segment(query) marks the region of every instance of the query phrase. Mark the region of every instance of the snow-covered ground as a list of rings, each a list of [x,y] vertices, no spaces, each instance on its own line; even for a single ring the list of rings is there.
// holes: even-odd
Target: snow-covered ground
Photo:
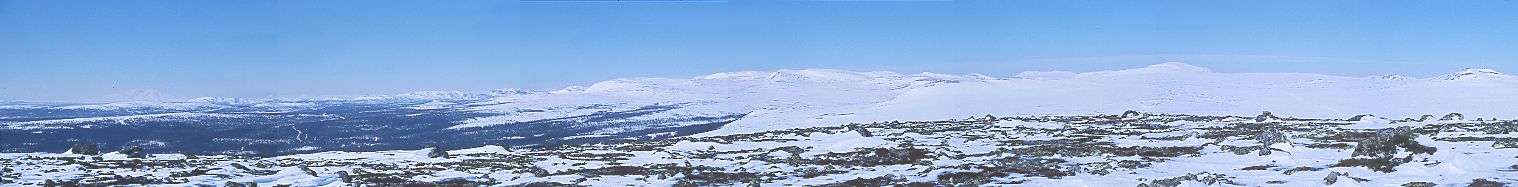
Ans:
[[[327,152],[263,158],[158,154],[132,159],[119,152],[97,156],[66,153],[0,153],[0,164],[6,168],[0,185],[85,184],[188,186],[202,185],[321,186],[430,184],[473,186],[561,185],[582,186],[854,186],[923,185],[1146,186],[1459,186],[1518,181],[1518,122],[1451,118],[1436,120],[1396,120],[1367,116],[1356,119],[1301,119],[1262,115],[1257,117],[1139,114],[1131,115],[983,117],[941,121],[911,121],[837,125],[707,137],[686,137],[667,140],[538,148],[511,148],[493,145],[459,150],[407,150],[368,152]]]

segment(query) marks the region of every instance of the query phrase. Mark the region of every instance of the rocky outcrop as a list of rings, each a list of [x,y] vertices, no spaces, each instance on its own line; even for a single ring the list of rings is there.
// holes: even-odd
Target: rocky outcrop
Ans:
[[[1437,151],[1437,148],[1423,145],[1414,140],[1418,136],[1407,129],[1387,129],[1379,131],[1374,135],[1358,142],[1350,158],[1342,160],[1333,166],[1340,167],[1366,167],[1376,171],[1388,173],[1394,171],[1396,166],[1409,162],[1413,160],[1412,156],[1416,154],[1426,154],[1431,155]],[[1406,154],[1401,154],[1404,150]]]
[[[1271,128],[1262,130],[1256,135],[1256,138],[1261,144],[1259,156],[1263,156],[1272,154],[1272,149],[1270,146],[1274,144],[1283,143],[1289,145],[1290,143],[1289,137],[1285,135],[1278,129]]]

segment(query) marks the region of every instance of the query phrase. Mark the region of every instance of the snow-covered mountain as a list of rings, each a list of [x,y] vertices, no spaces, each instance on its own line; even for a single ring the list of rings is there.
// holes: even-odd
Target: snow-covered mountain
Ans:
[[[948,84],[914,87],[879,101],[862,105],[840,106],[818,110],[758,111],[711,134],[721,134],[760,130],[773,130],[776,125],[789,127],[890,120],[930,120],[990,114],[1031,115],[1112,113],[1125,110],[1206,115],[1240,115],[1271,111],[1281,115],[1326,118],[1343,118],[1361,114],[1415,118],[1422,115],[1458,112],[1473,116],[1507,118],[1518,117],[1518,109],[1508,107],[1518,103],[1518,97],[1506,96],[1518,92],[1518,78],[1483,69],[1468,69],[1450,75],[1423,79],[1411,78],[1387,79],[1296,73],[1219,73],[1203,68],[1180,63],[1166,63],[1135,69],[1079,73],[1063,72],[1024,72],[1010,79],[959,79],[964,81]]]
[[[552,145],[566,143],[668,138],[674,136],[711,136],[837,124],[901,120],[935,120],[984,115],[1052,115],[1111,114],[1127,110],[1200,115],[1250,115],[1269,110],[1280,116],[1345,118],[1363,113],[1395,118],[1459,112],[1472,117],[1518,118],[1518,96],[1518,78],[1487,69],[1468,69],[1445,76],[1418,79],[1400,76],[1356,77],[1298,73],[1221,73],[1182,63],[1165,63],[1133,69],[1091,72],[1024,72],[1012,77],[999,78],[982,75],[909,74],[814,69],[720,73],[690,78],[625,78],[555,90],[499,90],[487,92],[423,92],[395,95],[308,99],[262,99],[202,98],[173,102],[131,102],[96,104],[72,104],[13,102],[0,105],[0,132],[9,137],[0,142],[7,151],[55,151],[75,142],[139,142],[105,146],[153,145],[166,148],[199,146],[200,150],[214,152],[246,151],[250,145],[265,146],[279,153],[331,150],[383,150],[430,142],[456,148],[495,143]],[[149,133],[107,136],[114,139],[98,139],[105,130],[158,132],[154,129],[175,128],[199,137],[156,141],[166,135]]]

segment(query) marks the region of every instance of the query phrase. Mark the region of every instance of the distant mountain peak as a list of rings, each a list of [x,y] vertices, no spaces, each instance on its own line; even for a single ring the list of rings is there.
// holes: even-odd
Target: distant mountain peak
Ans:
[[[1392,74],[1388,74],[1388,75],[1379,76],[1374,78],[1385,80],[1406,80],[1411,79],[1410,77],[1399,75]]]
[[[771,72],[753,71],[725,72],[696,77],[694,79],[705,80],[726,80],[749,81],[759,80],[776,81],[852,81],[872,79],[876,78],[900,76],[901,75],[890,72],[877,71],[871,72],[861,72],[831,69],[782,69]]]
[[[1442,77],[1443,80],[1477,80],[1500,79],[1514,79],[1514,76],[1505,74],[1492,69],[1467,68],[1452,74],[1448,75]]]
[[[894,73],[882,72],[856,72],[843,70],[829,69],[803,69],[799,70],[783,69],[775,72],[769,77],[770,80],[775,81],[798,79],[821,81],[851,81],[864,80],[887,76],[894,76]]]
[[[1152,65],[1141,69],[1171,70],[1175,71],[1192,72],[1211,72],[1211,70],[1209,69],[1184,63],[1180,62],[1166,62],[1158,64]]]
[[[140,89],[138,90],[132,90],[125,92],[112,94],[87,100],[85,102],[157,102],[181,100],[182,97],[164,92],[154,89]]]

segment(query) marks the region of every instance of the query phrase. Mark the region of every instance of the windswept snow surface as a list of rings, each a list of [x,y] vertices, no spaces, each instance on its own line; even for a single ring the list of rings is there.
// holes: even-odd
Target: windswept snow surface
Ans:
[[[687,137],[602,144],[526,148],[489,145],[465,149],[435,149],[352,152],[338,151],[268,157],[243,157],[212,155],[151,154],[137,159],[118,152],[95,155],[64,153],[0,153],[0,186],[21,185],[91,186],[102,185],[201,186],[207,185],[310,186],[796,186],[1134,186],[1162,187],[1193,186],[1460,186],[1518,182],[1518,127],[1518,120],[1391,120],[1368,115],[1352,119],[1311,119],[1278,117],[1206,116],[1141,113],[1137,115],[1040,116],[984,117],[956,120],[857,123],[708,137]]]

